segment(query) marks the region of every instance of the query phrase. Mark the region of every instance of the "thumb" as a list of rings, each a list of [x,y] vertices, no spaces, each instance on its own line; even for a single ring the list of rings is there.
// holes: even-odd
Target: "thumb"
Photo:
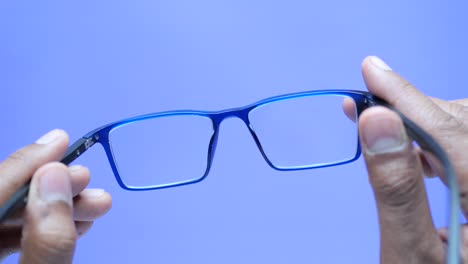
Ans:
[[[422,167],[418,156],[404,130],[402,122],[397,114],[383,107],[374,107],[365,111],[361,116],[359,122],[360,137],[369,177],[375,196],[378,211],[381,240],[381,263],[444,263],[444,249],[433,224],[428,205],[423,177]]]
[[[26,220],[23,232],[22,250],[21,263],[72,263],[77,236],[73,219],[72,200],[72,195],[70,177],[67,167],[57,162],[45,165],[38,170],[33,177],[31,184],[26,211]]]

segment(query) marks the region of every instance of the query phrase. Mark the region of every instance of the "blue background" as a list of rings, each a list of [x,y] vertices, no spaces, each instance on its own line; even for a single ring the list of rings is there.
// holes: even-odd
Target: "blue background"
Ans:
[[[84,1],[0,1],[0,114],[1,120],[0,159],[53,128],[64,128],[74,140],[97,126],[126,117],[165,110],[182,109],[216,110],[244,105],[266,97],[291,92],[321,89],[365,89],[360,72],[360,63],[366,55],[378,55],[425,93],[446,99],[467,97],[467,3],[463,1],[217,1],[211,0],[187,1]],[[207,179],[196,185],[159,191],[129,192],[118,187],[102,149],[96,146],[77,161],[92,170],[92,187],[104,188],[113,195],[113,208],[78,244],[75,263],[341,263],[346,262],[377,263],[379,242],[376,211],[363,160],[339,167],[297,172],[278,172],[271,169],[263,160],[248,132],[239,120],[230,119],[223,123],[213,167]],[[435,222],[439,227],[445,224],[445,189],[438,180],[427,181]],[[14,262],[18,256],[13,256],[6,262]],[[329,148],[340,148],[331,142]]]

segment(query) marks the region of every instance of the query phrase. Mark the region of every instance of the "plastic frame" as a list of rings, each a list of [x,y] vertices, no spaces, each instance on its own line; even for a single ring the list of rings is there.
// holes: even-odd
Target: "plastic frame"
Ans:
[[[154,113],[134,117],[125,119],[108,124],[91,131],[84,136],[72,146],[67,154],[73,157],[70,162],[79,156],[95,143],[100,143],[104,149],[118,184],[124,189],[137,191],[144,190],[152,190],[179,186],[196,183],[205,179],[209,173],[216,150],[220,124],[226,119],[231,118],[239,118],[245,123],[254,139],[257,146],[263,157],[272,169],[283,171],[313,169],[339,165],[349,163],[354,161],[360,157],[361,151],[359,141],[357,145],[355,154],[351,159],[339,162],[296,167],[279,167],[274,165],[267,156],[257,136],[250,123],[249,114],[252,110],[264,105],[280,101],[296,98],[305,97],[330,95],[347,97],[354,100],[358,116],[368,106],[370,94],[366,92],[342,90],[324,90],[322,91],[312,91],[282,95],[265,99],[246,106],[218,111],[203,111],[183,110]],[[206,169],[204,173],[201,177],[195,179],[167,184],[140,187],[130,186],[125,183],[119,173],[118,167],[113,154],[109,136],[112,131],[118,127],[149,119],[180,115],[193,115],[202,116],[208,118],[212,121],[213,131],[208,148],[208,157]]]

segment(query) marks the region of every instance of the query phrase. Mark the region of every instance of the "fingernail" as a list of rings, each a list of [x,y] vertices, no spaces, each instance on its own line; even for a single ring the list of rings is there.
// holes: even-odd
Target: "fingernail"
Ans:
[[[35,142],[36,144],[40,144],[45,145],[43,144],[48,144],[59,138],[60,134],[60,130],[59,129],[55,129],[51,131],[44,135]]]
[[[363,137],[366,153],[371,155],[387,153],[397,152],[405,149],[406,135],[403,131],[403,128],[400,121],[397,118],[383,117],[380,118],[375,118],[367,120],[368,121],[363,128]]]
[[[69,167],[70,174],[71,173],[75,173],[81,170],[83,167],[82,165],[73,165]]]
[[[48,168],[40,177],[40,181],[39,188],[40,186],[39,194],[41,199],[49,203],[57,201],[61,201],[65,202],[71,206],[72,204],[72,198],[71,185],[68,173],[64,169],[56,168]]]
[[[384,71],[392,71],[392,70],[386,63],[376,56],[371,56],[370,59],[372,63],[375,66],[380,69]]]
[[[80,194],[86,196],[90,198],[98,198],[104,195],[105,191],[102,189],[86,189]]]

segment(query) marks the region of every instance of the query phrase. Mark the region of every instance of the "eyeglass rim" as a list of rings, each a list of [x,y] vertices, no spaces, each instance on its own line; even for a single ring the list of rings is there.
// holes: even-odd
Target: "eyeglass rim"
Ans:
[[[365,91],[351,90],[314,90],[287,94],[275,96],[263,99],[245,106],[216,111],[184,110],[166,111],[140,115],[116,121],[105,125],[91,131],[84,136],[84,138],[94,138],[96,142],[100,143],[103,147],[115,177],[120,187],[127,190],[138,191],[154,190],[181,186],[200,182],[208,176],[211,168],[216,147],[218,134],[218,129],[221,122],[229,116],[237,116],[245,122],[254,140],[264,159],[271,168],[280,171],[290,171],[314,169],[341,165],[353,162],[359,158],[361,154],[361,149],[358,135],[355,155],[351,158],[335,162],[289,167],[276,166],[267,156],[256,134],[252,129],[247,115],[253,110],[259,107],[272,103],[290,99],[313,96],[341,96],[351,98],[355,103],[358,117],[365,107],[365,104],[371,94]],[[172,183],[142,186],[132,186],[125,182],[120,174],[110,142],[109,135],[115,129],[132,123],[150,119],[172,116],[183,116],[185,115],[194,115],[212,119],[214,132],[209,144],[206,169],[203,175],[197,178]]]

